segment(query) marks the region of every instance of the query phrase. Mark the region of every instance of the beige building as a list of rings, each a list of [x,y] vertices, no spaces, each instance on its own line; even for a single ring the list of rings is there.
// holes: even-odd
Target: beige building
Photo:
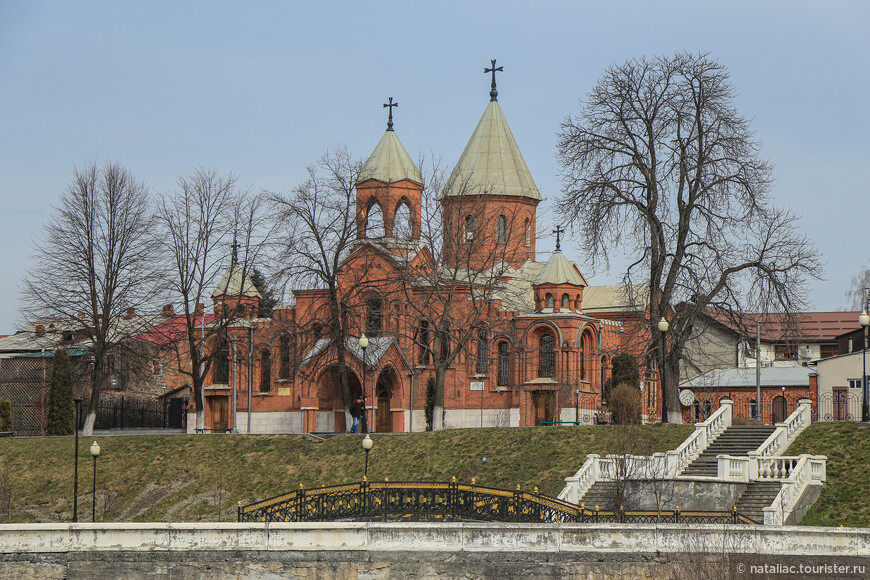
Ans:
[[[817,421],[861,421],[862,395],[863,391],[861,378],[864,361],[862,351],[839,355],[818,361],[816,367],[818,387]]]

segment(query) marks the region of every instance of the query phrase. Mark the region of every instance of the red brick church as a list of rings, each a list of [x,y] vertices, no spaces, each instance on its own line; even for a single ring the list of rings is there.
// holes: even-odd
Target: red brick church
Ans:
[[[529,426],[558,421],[592,423],[607,416],[600,394],[614,354],[625,349],[642,358],[644,297],[633,300],[617,286],[589,286],[576,265],[561,252],[558,227],[556,250],[540,262],[536,253],[536,208],[542,199],[499,104],[493,78],[489,101],[438,201],[442,206],[443,246],[436,253],[424,243],[422,210],[425,182],[393,129],[391,107],[388,127],[363,167],[356,185],[357,227],[355,244],[340,266],[339,284],[360,287],[349,326],[356,330],[344,341],[351,399],[365,393],[370,429],[376,432],[423,431],[427,380],[433,375],[439,329],[432,326],[429,315],[445,303],[431,300],[449,284],[457,297],[449,307],[474,313],[453,320],[474,320],[473,328],[452,328],[451,333],[470,333],[444,374],[444,427]],[[293,306],[275,308],[272,318],[254,318],[260,294],[235,266],[214,291],[215,310],[242,302],[251,316],[232,325],[225,360],[214,365],[204,393],[206,427],[256,433],[348,431],[343,394],[336,379],[336,340],[326,335],[300,341],[298,329],[316,327],[327,298],[326,290],[295,289]],[[644,382],[644,414],[656,415],[657,398],[649,380]],[[408,272],[451,271],[435,282],[421,274],[409,284]],[[369,341],[364,352],[358,342],[363,332]]]

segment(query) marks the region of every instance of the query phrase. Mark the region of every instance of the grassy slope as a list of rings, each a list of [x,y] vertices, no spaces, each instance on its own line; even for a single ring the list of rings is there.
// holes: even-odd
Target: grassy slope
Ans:
[[[306,488],[361,480],[364,460],[359,436],[341,436],[318,445],[295,436],[198,435],[192,436],[101,437],[102,453],[98,461],[98,489],[110,489],[117,496],[104,519],[108,521],[171,521],[216,520],[219,504],[222,519],[234,519],[236,501],[245,503],[297,488],[301,482]],[[625,451],[644,453],[675,448],[691,430],[690,426],[657,425],[635,428],[628,443],[625,431],[617,427],[567,427],[449,430],[434,433],[374,436],[375,445],[369,459],[369,479],[446,481],[452,478],[512,489],[518,484],[528,490],[537,485],[542,493],[556,495],[585,459],[586,454]],[[73,439],[69,438],[0,439],[0,516],[6,516],[4,497],[11,498],[11,521],[69,521],[72,509]],[[79,498],[80,520],[90,522],[93,461],[88,451],[91,440],[80,439]]]
[[[818,501],[812,506],[802,521],[801,525],[842,526],[870,527],[870,428],[850,422],[828,424],[815,424],[805,430],[788,449],[788,455],[807,453],[827,456],[827,482]]]

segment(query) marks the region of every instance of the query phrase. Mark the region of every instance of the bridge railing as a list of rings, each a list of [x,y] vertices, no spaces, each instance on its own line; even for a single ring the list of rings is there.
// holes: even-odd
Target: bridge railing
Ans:
[[[533,523],[604,522],[743,523],[756,523],[733,510],[729,512],[681,512],[677,509],[672,511],[645,512],[593,510],[539,493],[505,489],[455,482],[363,482],[305,490],[301,489],[243,506],[239,502],[238,521],[297,522],[309,521],[416,520],[520,522]]]

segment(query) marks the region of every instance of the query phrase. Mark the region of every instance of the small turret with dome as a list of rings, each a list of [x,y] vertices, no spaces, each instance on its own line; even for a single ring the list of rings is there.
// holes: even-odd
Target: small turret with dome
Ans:
[[[389,101],[382,106],[389,109],[388,121],[386,131],[363,166],[356,183],[357,223],[357,239],[379,238],[420,239],[420,222],[423,179],[419,170],[396,135],[393,126],[393,108],[398,106],[398,102],[393,102],[393,97],[389,97]],[[382,219],[383,229],[376,227]]]

